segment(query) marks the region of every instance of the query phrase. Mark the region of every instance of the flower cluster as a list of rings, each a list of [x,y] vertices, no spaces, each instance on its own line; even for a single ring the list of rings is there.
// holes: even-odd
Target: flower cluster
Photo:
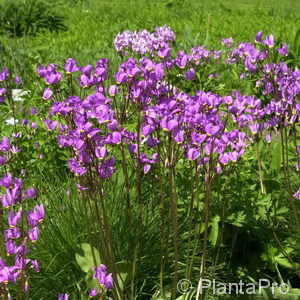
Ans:
[[[146,174],[156,171],[156,165],[171,172],[180,163],[190,166],[192,160],[196,171],[210,178],[217,176],[242,158],[251,145],[258,142],[263,138],[270,144],[275,133],[280,132],[284,141],[284,131],[289,127],[293,129],[298,125],[300,112],[299,98],[300,90],[300,70],[290,68],[283,62],[271,62],[275,52],[284,57],[288,55],[288,47],[284,43],[281,48],[274,49],[275,44],[274,37],[270,35],[263,39],[263,32],[256,34],[255,43],[240,43],[235,48],[233,38],[222,39],[225,50],[210,51],[202,46],[195,47],[188,51],[180,51],[172,58],[170,43],[176,39],[170,27],[164,26],[156,29],[153,34],[146,31],[133,32],[127,31],[118,34],[115,39],[115,47],[118,52],[136,52],[138,59],[130,58],[121,63],[114,75],[110,78],[109,61],[104,58],[97,61],[95,65],[80,66],[72,57],[67,60],[64,69],[53,63],[46,66],[37,65],[37,72],[46,86],[42,97],[51,104],[50,113],[44,123],[48,131],[56,131],[59,147],[72,149],[72,153],[67,162],[68,167],[77,177],[77,189],[89,198],[100,197],[104,223],[106,219],[103,182],[107,182],[121,164],[126,174],[126,160],[131,159],[137,171],[137,184],[140,184],[141,172]],[[210,63],[214,65],[225,56],[225,64],[237,68],[241,78],[253,78],[255,95],[244,95],[240,90],[225,94],[210,90],[192,90],[186,87],[193,81],[198,80],[202,72]],[[23,191],[18,179],[13,179],[9,174],[2,180],[7,190],[1,199],[4,208],[8,208],[22,200],[35,196],[34,190]],[[102,291],[91,289],[89,296],[94,297],[113,288],[112,274],[106,274],[106,267],[102,265],[94,270]],[[34,241],[38,238],[37,217],[42,208],[38,206],[28,217],[29,231],[26,236],[28,240]],[[5,164],[10,154],[19,150],[11,147],[9,139],[5,137],[0,143],[0,165]],[[296,170],[300,170],[299,161],[300,151],[295,137],[297,161]],[[18,220],[22,214],[21,210],[10,215],[11,220]],[[207,80],[219,77],[218,73],[205,74]],[[18,240],[18,230],[5,234]],[[11,254],[16,254],[14,246],[10,240],[9,247]],[[0,100],[5,96],[6,91],[3,87],[0,91]],[[291,198],[299,199],[299,189]],[[68,299],[68,294],[62,294],[59,299]],[[288,151],[287,141],[283,146],[283,151]],[[104,232],[100,224],[99,233]],[[0,78],[7,76],[3,71]],[[262,194],[263,192],[263,181],[261,176]]]
[[[8,294],[8,283],[16,284],[20,279],[24,292],[28,292],[28,277],[26,273],[27,266],[31,266],[37,273],[39,270],[39,265],[37,261],[28,258],[29,247],[35,243],[38,240],[40,231],[39,229],[39,225],[44,219],[45,213],[43,204],[36,206],[31,210],[27,212],[27,219],[21,205],[25,202],[36,197],[36,192],[34,188],[25,189],[22,179],[14,178],[11,173],[8,173],[0,179],[0,185],[4,190],[1,196],[1,207],[3,207],[5,215],[7,214],[7,229],[3,231],[5,242],[6,257],[4,256],[0,257],[0,288],[3,292]],[[14,255],[14,261],[12,259]]]
[[[144,173],[148,172],[153,164],[159,161],[157,150],[159,144],[163,143],[164,135],[159,132],[167,132],[182,150],[186,158],[198,161],[199,165],[205,165],[212,158],[216,158],[218,171],[230,161],[234,162],[244,154],[247,141],[253,141],[252,137],[266,133],[266,139],[270,142],[272,130],[282,125],[294,124],[299,115],[299,103],[295,100],[300,90],[298,70],[292,71],[283,63],[261,64],[268,57],[272,47],[272,36],[260,41],[259,33],[255,39],[264,46],[260,49],[250,43],[242,43],[236,48],[229,51],[231,63],[240,59],[244,61],[245,69],[254,72],[262,68],[262,75],[256,82],[256,86],[263,86],[263,95],[273,95],[274,98],[266,103],[260,99],[235,92],[228,96],[222,97],[214,93],[199,91],[192,95],[170,85],[168,75],[171,70],[177,68],[185,70],[185,79],[193,81],[196,72],[194,68],[211,59],[219,59],[221,51],[209,51],[201,46],[193,48],[190,55],[181,50],[173,60],[169,55],[163,55],[164,61],[143,57],[138,61],[131,58],[121,64],[115,75],[115,84],[108,87],[104,85],[108,77],[108,60],[100,59],[95,66],[78,67],[76,61],[70,58],[66,63],[65,70],[67,74],[79,73],[78,82],[81,88],[89,89],[93,86],[94,92],[83,99],[73,95],[60,103],[53,97],[53,91],[47,88],[44,93],[44,98],[52,98],[51,117],[62,114],[67,122],[58,126],[58,122],[54,120],[45,120],[46,127],[52,131],[57,125],[61,133],[58,137],[60,147],[73,147],[75,156],[68,161],[69,168],[78,176],[84,175],[90,167],[95,169],[101,178],[109,178],[114,171],[115,157],[109,155],[109,149],[122,143],[127,144],[131,155],[144,166]],[[38,66],[38,72],[41,77],[61,78],[54,63],[44,67]],[[136,132],[132,132],[122,125],[136,112],[142,116],[140,127]],[[168,41],[174,38],[167,26],[156,29],[156,34]],[[221,42],[226,45],[232,45],[233,41],[230,37]],[[123,94],[123,102],[119,106],[117,98]],[[116,41],[122,40],[121,37],[127,34],[123,33],[116,36]],[[155,47],[148,50],[153,52],[159,48]],[[45,80],[50,83],[55,85],[55,81]],[[132,44],[128,43],[124,48],[128,48]],[[146,150],[141,153],[137,148]],[[140,46],[143,42],[137,42]]]
[[[117,34],[114,41],[115,48],[118,52],[122,52],[130,50],[138,53],[143,55],[151,52],[160,50],[161,51],[170,51],[170,42],[175,41],[175,35],[171,28],[166,25],[156,28],[155,32],[151,33],[146,30],[142,30],[137,32],[132,32],[128,30]]]
[[[98,295],[102,296],[102,298],[105,294],[107,290],[108,291],[112,290],[114,284],[113,277],[111,273],[107,274],[107,269],[105,265],[101,264],[100,267],[98,267],[94,268],[95,273],[93,277],[97,279],[100,286],[100,292],[95,288],[91,289],[89,292],[89,297],[92,298]],[[109,300],[112,300],[112,298],[109,298]]]

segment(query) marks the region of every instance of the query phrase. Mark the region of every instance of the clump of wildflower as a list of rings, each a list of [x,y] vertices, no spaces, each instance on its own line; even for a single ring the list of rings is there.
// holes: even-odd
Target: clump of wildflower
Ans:
[[[91,289],[89,292],[89,297],[92,298],[98,295],[105,296],[107,291],[111,291],[113,287],[114,283],[112,273],[107,274],[107,268],[105,265],[101,264],[100,266],[93,269],[95,273],[94,276],[98,281],[100,289],[98,292],[96,288]]]
[[[5,245],[6,257],[0,257],[0,288],[4,293],[8,294],[8,283],[15,284],[21,282],[24,294],[28,292],[28,276],[26,271],[29,267],[33,269],[37,272],[39,271],[39,264],[36,260],[28,258],[28,253],[30,250],[30,246],[33,246],[38,240],[40,232],[39,224],[44,220],[45,213],[43,204],[36,206],[31,210],[27,212],[27,221],[24,216],[25,214],[22,208],[23,202],[36,197],[36,192],[33,187],[26,189],[22,180],[18,178],[14,178],[11,173],[8,173],[0,179],[0,186],[4,191],[0,197],[0,208],[4,210],[4,215],[7,215],[7,229],[4,230],[3,234]],[[13,264],[11,264],[12,260],[7,257],[14,257]],[[8,143],[6,148],[9,148]]]
[[[151,33],[146,30],[132,32],[128,30],[117,34],[114,41],[115,48],[118,52],[131,51],[136,52],[143,55],[147,53],[164,49],[169,48],[171,42],[175,40],[176,36],[170,27],[166,25],[156,28],[155,32]]]

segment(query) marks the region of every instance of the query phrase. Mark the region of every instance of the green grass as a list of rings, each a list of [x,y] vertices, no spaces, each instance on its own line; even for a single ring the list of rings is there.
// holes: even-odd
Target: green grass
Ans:
[[[3,54],[0,61],[0,66],[8,64],[16,69],[16,73],[27,74],[33,73],[36,63],[64,62],[68,57],[74,57],[81,65],[92,63],[99,58],[106,57],[110,58],[115,66],[118,57],[113,47],[113,39],[118,32],[128,29],[133,30],[145,29],[152,30],[157,26],[167,24],[173,28],[177,36],[176,49],[188,49],[194,46],[206,44],[209,48],[219,47],[221,38],[232,36],[236,41],[252,41],[259,30],[263,30],[267,33],[273,33],[277,39],[291,43],[299,27],[300,21],[300,1],[282,1],[274,0],[270,1],[228,0],[220,1],[172,0],[160,1],[156,0],[150,1],[141,0],[137,1],[114,0],[110,1],[98,1],[94,0],[73,2],[60,0],[56,2],[59,11],[65,13],[67,31],[58,33],[54,32],[44,32],[32,37],[28,36],[21,39],[13,39],[1,36]],[[33,78],[29,75],[29,81]]]

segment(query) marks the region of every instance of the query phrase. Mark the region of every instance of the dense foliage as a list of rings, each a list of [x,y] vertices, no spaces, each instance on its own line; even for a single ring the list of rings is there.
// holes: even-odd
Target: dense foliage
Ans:
[[[1,24],[0,33],[4,34],[7,33],[12,36],[19,37],[26,35],[34,35],[38,32],[48,30],[53,31],[66,30],[66,26],[64,24],[64,20],[63,16],[53,9],[53,3],[51,4],[46,1],[42,0],[21,0],[11,1],[7,0],[0,4],[0,20]]]

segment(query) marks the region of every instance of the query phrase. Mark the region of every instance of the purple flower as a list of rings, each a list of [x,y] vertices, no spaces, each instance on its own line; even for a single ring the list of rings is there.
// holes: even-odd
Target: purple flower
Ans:
[[[58,300],[68,300],[69,299],[69,295],[67,294],[59,294],[58,296]]]
[[[101,160],[105,158],[107,151],[106,152],[106,147],[104,146],[102,147],[97,147],[95,150],[95,154],[97,158]]]
[[[28,119],[22,119],[21,125],[24,126],[26,126],[28,123],[29,122]]]
[[[37,260],[30,260],[32,267],[33,268],[35,272],[39,272],[40,269],[39,264]]]
[[[13,239],[18,239],[20,236],[21,235],[19,229],[16,227],[12,228],[10,228],[4,231],[4,236],[6,240]]]
[[[123,72],[117,72],[115,75],[115,77],[117,85],[119,85],[125,82],[126,82],[127,78],[128,79],[127,75]]]
[[[0,103],[3,103],[5,101],[5,97],[4,97],[6,93],[6,89],[4,88],[0,88]]]
[[[170,47],[167,47],[159,49],[157,53],[160,58],[163,59],[168,59],[170,57],[171,53],[171,49]]]
[[[77,189],[79,192],[89,190],[89,188],[87,187],[81,186],[80,184],[76,184]]]
[[[260,127],[259,124],[255,123],[257,124],[250,124],[249,127],[251,131],[253,134],[257,134],[258,133],[260,128],[258,127]]]
[[[33,242],[36,242],[38,239],[39,235],[39,231],[38,227],[34,227],[32,228],[28,231],[28,235],[29,239]]]
[[[0,156],[0,165],[5,165],[6,164],[8,159],[7,158],[6,156]]]
[[[113,277],[111,272],[110,275],[109,273],[106,277],[106,280],[105,285],[108,290],[112,290],[114,281],[113,282]]]
[[[20,269],[18,267],[14,266],[11,267],[7,266],[2,267],[4,268],[0,268],[0,283],[9,284],[7,283],[11,282],[15,284],[18,277],[20,273]]]
[[[6,251],[8,255],[13,255],[19,253],[19,252],[21,248],[17,246],[15,241],[11,240],[8,240],[5,245],[6,247]]]
[[[120,132],[114,131],[116,132],[112,132],[112,133],[109,137],[108,139],[110,143],[115,144],[120,144],[122,140],[122,136]]]
[[[227,45],[225,46],[231,47],[233,42],[233,38],[231,37],[229,38],[225,38],[221,40],[222,45]]]
[[[98,166],[98,173],[100,177],[105,179],[111,177],[114,172],[115,168],[114,170],[115,161],[115,157],[111,157],[113,158],[107,160],[103,162],[99,165]]]
[[[73,73],[79,70],[79,68],[78,68],[75,60],[71,58],[69,58],[66,62],[65,67],[66,73],[69,74]]]
[[[221,128],[219,127],[221,126],[215,126],[211,124],[209,124],[205,126],[205,129],[207,136],[213,136],[217,134]]]
[[[90,290],[89,293],[89,297],[91,298],[97,296],[97,294],[98,294],[96,289],[94,288]]]
[[[277,50],[280,55],[287,56],[289,51],[288,46],[285,42],[282,46],[282,48],[278,48]]]
[[[32,115],[36,115],[38,112],[37,108],[36,107],[32,107],[30,111],[30,112]]]
[[[58,122],[54,120],[55,121],[52,121],[47,119],[45,120],[44,121],[44,122],[48,130],[51,131],[55,130],[56,126],[57,128]]]
[[[68,161],[68,165],[72,172],[74,172],[76,176],[80,176],[84,175],[87,171],[87,169],[85,167],[81,166],[79,162],[74,159],[69,159]]]
[[[12,146],[11,152],[15,154],[20,152],[22,150],[20,148],[16,146]]]
[[[144,173],[145,174],[146,174],[150,171],[151,167],[151,165],[149,164],[145,164],[143,169]]]
[[[164,42],[169,42],[174,41],[176,37],[173,31],[170,26],[164,25],[163,26],[157,27],[155,31],[155,33],[158,39]]]
[[[18,76],[17,76],[14,78],[14,82],[17,84],[22,84],[22,81],[20,77]]]
[[[48,73],[46,74],[45,79],[46,84],[50,85],[54,85],[60,81],[62,77],[61,73],[57,72],[58,71],[54,71],[50,73]]]
[[[185,73],[185,79],[187,80],[191,80],[195,79],[195,70],[192,68],[191,68],[186,72]]]
[[[107,269],[105,265],[101,264],[100,267],[98,267],[94,268],[95,273],[94,277],[98,279],[98,282],[100,285],[108,290],[111,290],[113,287],[113,277],[111,273],[107,275],[107,273],[106,275]]]
[[[179,144],[183,143],[184,141],[184,131],[182,130],[178,130],[176,131],[175,131],[173,136],[176,143]]]
[[[17,225],[20,220],[22,215],[22,211],[18,211],[15,215],[14,212],[10,211],[9,213],[8,220],[8,224],[11,229],[13,229],[16,225],[17,227]]]
[[[10,72],[9,74],[9,70],[10,69],[7,68],[3,69],[0,73],[0,82],[5,81],[9,78]]]
[[[8,208],[13,204],[14,204],[13,198],[11,197],[9,191],[7,194],[3,194],[1,197],[1,201],[4,208]]]
[[[78,79],[80,85],[84,88],[88,88],[92,82],[91,77],[90,79],[90,75],[88,76],[84,74],[82,74]]]
[[[176,65],[180,68],[182,69],[185,68],[186,65],[188,61],[188,56],[184,53],[186,52],[180,51],[177,56],[175,60]]]
[[[198,149],[194,148],[190,148],[187,153],[187,158],[190,160],[196,160],[200,155],[200,151]]]
[[[11,146],[10,141],[8,137],[4,136],[2,141],[0,141],[0,151],[5,152],[9,152],[11,150]]]
[[[256,43],[262,43],[262,39],[263,31],[259,31],[256,35],[255,40]]]
[[[297,192],[293,195],[297,200],[300,200],[300,187]]]
[[[0,96],[4,96],[6,93],[6,89],[4,88],[0,88]]]
[[[175,119],[168,120],[167,117],[164,117],[161,121],[161,127],[164,129],[162,130],[168,131],[172,131],[170,132],[176,131],[179,125],[177,120]]]
[[[92,71],[93,67],[92,65],[85,65],[87,66],[81,67],[79,68],[82,73],[82,74],[86,75],[90,75]]]
[[[263,43],[270,48],[271,48],[273,47],[275,43],[274,41],[274,37],[271,33],[271,35],[267,36],[265,40],[263,40]]]
[[[33,211],[29,211],[28,214],[27,219],[28,217],[28,224],[32,227],[34,227],[38,225],[38,223],[42,222],[44,220],[45,214],[44,205],[42,204],[39,205],[34,207]]]
[[[43,99],[46,99],[44,100],[49,99],[52,97],[53,93],[53,92],[50,88],[46,88],[43,93]]]
[[[5,186],[3,187],[8,188],[12,185],[13,181],[12,174],[10,173],[6,173],[8,174],[1,179],[0,180],[0,185]]]
[[[85,148],[86,144],[84,140],[77,138],[75,140],[74,138],[73,145],[73,149],[76,151],[83,150]]]
[[[111,87],[110,85],[109,92],[109,93],[111,97],[115,97],[118,93],[118,87],[116,85],[112,85]]]
[[[272,139],[271,134],[269,133],[267,133],[265,138],[266,138],[267,143],[271,143]]]
[[[37,192],[36,192],[35,188],[31,187],[26,190],[25,191],[23,195],[23,198],[26,199],[31,199],[36,197],[37,196]]]
[[[6,190],[6,194],[3,194],[1,198],[2,203],[5,208],[9,207],[12,205],[17,203],[21,198],[21,187],[22,189],[21,183],[15,182],[14,187]],[[15,181],[17,180],[16,178]]]
[[[102,131],[99,129],[92,129],[92,131],[91,129],[87,135],[88,138],[91,139],[96,136],[96,135],[100,132]]]

